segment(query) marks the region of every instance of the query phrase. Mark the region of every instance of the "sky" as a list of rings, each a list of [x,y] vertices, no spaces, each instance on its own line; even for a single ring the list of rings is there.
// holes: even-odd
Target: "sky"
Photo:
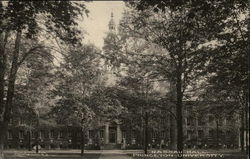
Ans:
[[[125,3],[122,1],[94,1],[85,3],[87,7],[87,8],[90,12],[88,17],[84,17],[84,18],[80,23],[80,27],[86,31],[88,33],[86,33],[84,42],[88,43],[92,43],[101,49],[103,45],[103,40],[108,30],[108,24],[111,18],[111,12],[113,12],[114,16],[114,20],[116,24],[117,25],[122,16],[123,11],[125,8]]]

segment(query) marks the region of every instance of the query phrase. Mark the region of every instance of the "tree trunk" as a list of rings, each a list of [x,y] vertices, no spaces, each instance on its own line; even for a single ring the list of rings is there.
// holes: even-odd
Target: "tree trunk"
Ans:
[[[177,127],[176,122],[176,120],[172,114],[171,113],[169,117],[170,121],[169,119],[170,125],[170,145],[169,145],[171,150],[176,150],[177,146],[176,148],[177,144],[177,131],[176,127],[177,129],[176,125]],[[174,112],[173,110],[172,112]]]
[[[82,128],[81,137],[81,155],[82,157],[84,153],[85,141],[85,132]]]
[[[246,152],[248,155],[249,151],[248,153],[249,149],[249,95],[248,97],[249,93],[247,91],[246,95],[246,99],[245,103],[246,101],[245,106],[245,126],[246,134],[245,138],[246,148]]]
[[[140,137],[140,141],[142,148],[144,144],[144,128],[143,130],[144,124],[143,113],[143,109],[141,106],[140,110],[141,108],[140,113],[140,117],[141,115],[140,120],[140,135],[141,133]]]
[[[244,117],[244,110],[242,107],[241,118],[241,123],[240,134],[241,132],[240,137],[241,150],[243,153],[245,149],[244,148],[244,143],[245,139],[244,134],[245,127],[245,123],[244,120],[245,122]]]
[[[144,128],[145,133],[144,138],[145,136],[144,142],[145,140],[144,147],[144,153],[147,154],[148,152],[148,113],[146,110],[145,117],[145,130]]]
[[[28,151],[31,151],[31,130],[29,128],[28,133]]]
[[[219,150],[219,122],[217,118],[216,121],[216,149]]]
[[[176,91],[176,95],[177,99],[176,108],[177,126],[177,143],[178,159],[182,159],[183,157],[183,121],[182,104],[182,100],[183,96],[182,89],[182,71],[182,66],[181,61],[178,65],[177,72],[177,76]]]
[[[5,47],[7,40],[7,33],[2,32],[0,35],[0,159],[3,159],[4,157],[4,140],[6,135],[5,135],[7,131],[7,127],[6,123],[4,119],[5,108],[4,97],[4,91],[5,79],[4,81],[6,66],[6,60]]]
[[[176,150],[177,148],[177,126],[176,121],[177,123],[175,116],[173,115],[176,111],[176,107],[173,105],[177,103],[173,102],[176,101],[176,87],[173,82],[170,82],[170,94],[171,92],[170,101],[172,102],[168,104],[171,104],[171,110],[169,110],[173,113],[172,115],[170,112],[169,116],[170,132],[170,145],[169,145],[171,150]]]
[[[4,159],[4,143],[6,139],[7,126],[8,126],[6,122],[0,122],[0,159]]]
[[[14,95],[15,88],[15,84],[16,76],[18,69],[18,65],[19,51],[21,39],[21,34],[22,34],[21,30],[18,30],[16,34],[15,47],[14,49],[12,62],[11,67],[9,78],[8,84],[7,99],[5,108],[6,108],[5,112],[4,119],[5,120],[9,121],[11,113],[12,103]]]
[[[39,132],[37,128],[36,133],[36,154],[40,153],[39,152]]]
[[[0,159],[3,159],[4,157],[4,152],[3,154],[4,146],[4,142],[7,130],[7,124],[5,120],[4,119],[5,110],[4,93],[5,80],[4,80],[6,68],[6,59],[5,46],[7,42],[8,34],[9,33],[4,33],[3,31],[0,35]]]
[[[0,113],[1,117],[0,122],[0,159],[3,159],[4,157],[3,153],[4,145],[4,140],[6,136],[6,133],[8,129],[8,123],[10,119],[11,114],[12,102],[14,95],[15,84],[17,69],[18,71],[18,64],[19,50],[21,39],[21,30],[18,30],[16,34],[15,45],[13,54],[11,67],[8,84],[7,98],[6,103],[3,101],[4,95],[4,84],[5,68],[6,56],[4,52],[5,50],[5,45],[3,48],[2,44],[0,44],[1,46],[1,60],[4,60],[0,62],[3,67],[3,68],[0,69],[4,72],[0,72],[0,96],[1,100],[0,105]],[[7,42],[7,36],[9,35],[6,35],[4,41]]]
[[[37,126],[36,135],[36,152],[38,155],[39,151],[39,125],[40,127],[39,118],[39,114],[37,114],[37,123],[36,128]]]
[[[6,69],[6,63],[7,57],[5,51],[5,47],[7,42],[8,34],[9,33],[2,32],[0,35],[0,121],[4,121],[4,115],[5,109],[4,105],[5,107],[4,98],[4,92],[5,80],[4,80]]]

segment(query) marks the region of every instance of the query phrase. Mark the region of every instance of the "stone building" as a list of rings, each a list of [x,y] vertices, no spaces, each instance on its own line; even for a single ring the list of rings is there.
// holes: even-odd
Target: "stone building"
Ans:
[[[239,128],[237,125],[237,121],[231,116],[227,116],[220,118],[217,128],[216,121],[213,115],[208,113],[202,116],[196,116],[192,114],[193,109],[195,102],[186,102],[185,106],[184,129],[184,144],[185,148],[215,148],[218,142],[219,148],[238,148],[240,144],[239,141]],[[41,148],[48,149],[80,149],[81,145],[81,129],[78,127],[57,125],[51,126],[41,125],[37,131],[37,129],[29,128],[25,121],[28,121],[23,117],[16,117],[11,120],[6,140],[6,148],[11,149],[26,149],[30,147],[34,147],[37,138],[36,134],[38,131],[38,141]],[[85,139],[86,149],[122,149],[120,148],[132,149],[143,148],[144,142],[142,141],[144,137],[144,133],[131,124],[135,122],[132,118],[130,123],[123,123],[122,121],[114,120],[104,120],[96,128],[94,124],[88,131]],[[158,125],[149,125],[148,130],[148,138],[149,148],[163,148],[168,149],[171,141],[170,122],[169,114],[165,114],[155,123]],[[129,130],[128,127],[132,127]]]

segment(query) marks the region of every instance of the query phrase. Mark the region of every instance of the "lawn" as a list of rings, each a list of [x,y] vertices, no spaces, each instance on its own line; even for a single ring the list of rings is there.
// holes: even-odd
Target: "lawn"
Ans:
[[[84,154],[84,156],[82,156],[74,154],[48,154],[32,155],[26,154],[16,155],[12,155],[8,154],[7,156],[6,154],[6,159],[98,159],[100,158],[100,154]],[[222,157],[213,157],[213,159],[247,159],[246,155],[234,154],[230,154],[232,155],[226,155]],[[160,157],[133,157],[133,159],[176,159],[176,157],[166,157],[168,158]],[[185,159],[211,159],[211,157],[185,157]],[[116,155],[117,154],[111,155],[109,153],[109,157],[107,156],[106,156],[107,158],[114,157],[117,159],[119,159],[119,156],[115,157]],[[133,155],[128,155],[131,156]]]
[[[52,151],[42,152],[41,150],[40,154],[35,154],[35,152],[15,151],[11,151],[5,154],[6,159],[176,159],[176,157],[169,157],[164,156],[160,157],[162,155],[159,153],[152,153],[147,156],[148,157],[142,156],[144,151],[131,151],[113,150],[115,151],[110,150],[106,151],[105,150],[103,151],[90,151],[84,154],[84,156],[80,156],[79,151]],[[221,152],[221,154],[218,152],[212,151],[203,152],[206,154],[216,154],[219,156],[215,157],[208,157],[210,156],[204,157],[197,156],[189,157],[184,157],[184,159],[247,159],[247,155],[239,152],[234,152],[230,151],[226,152]],[[201,154],[201,152],[196,152],[198,153],[192,153],[195,154]],[[156,157],[158,154],[159,156],[157,157]]]
[[[98,159],[100,156],[100,154],[93,154],[87,153],[89,154],[84,154],[84,156],[82,156],[74,154],[6,154],[6,159]]]

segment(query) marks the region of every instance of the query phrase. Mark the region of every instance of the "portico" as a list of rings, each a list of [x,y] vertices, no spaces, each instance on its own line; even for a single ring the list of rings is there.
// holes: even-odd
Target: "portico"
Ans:
[[[104,126],[104,144],[121,144],[122,138],[121,130],[120,125],[120,123],[116,122],[114,123],[106,122]]]

